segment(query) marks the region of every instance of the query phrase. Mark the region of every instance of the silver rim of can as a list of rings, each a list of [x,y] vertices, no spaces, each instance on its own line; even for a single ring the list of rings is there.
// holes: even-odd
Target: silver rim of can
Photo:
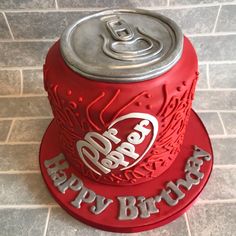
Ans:
[[[61,37],[60,42],[60,47],[61,53],[66,63],[71,69],[85,77],[94,80],[117,83],[129,83],[147,80],[157,77],[171,69],[178,61],[181,57],[183,49],[183,35],[181,30],[175,22],[163,15],[140,9],[114,9],[110,10],[106,10],[81,18],[73,24],[66,28]]]

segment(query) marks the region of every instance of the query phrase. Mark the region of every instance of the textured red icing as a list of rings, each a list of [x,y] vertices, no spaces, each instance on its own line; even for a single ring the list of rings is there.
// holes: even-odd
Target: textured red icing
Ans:
[[[101,82],[87,79],[70,69],[65,63],[60,53],[59,46],[59,42],[56,42],[47,55],[46,62],[44,68],[44,81],[45,85],[55,118],[60,129],[60,145],[66,157],[70,163],[85,176],[97,181],[108,184],[118,185],[136,184],[150,180],[159,176],[170,167],[179,152],[184,136],[190,113],[196,82],[198,77],[197,68],[197,59],[196,54],[189,40],[185,37],[184,42],[184,50],[181,58],[173,68],[164,74],[158,77],[147,81],[132,83],[117,83]],[[76,146],[77,140],[83,140],[86,133],[93,131],[101,134],[107,130],[109,125],[115,120],[120,117],[134,112],[145,113],[152,115],[158,120],[159,129],[155,142],[142,159],[136,164],[129,169],[123,170],[119,167],[106,174],[99,175],[85,165],[78,153]],[[127,135],[131,133],[134,125],[142,119],[127,119],[126,121],[118,123],[115,128],[119,131],[119,138],[123,141],[127,141]],[[151,139],[152,132],[144,142],[137,146],[135,151],[140,154],[146,149]],[[113,144],[112,148],[116,148],[118,145]],[[92,163],[89,164],[95,168]]]

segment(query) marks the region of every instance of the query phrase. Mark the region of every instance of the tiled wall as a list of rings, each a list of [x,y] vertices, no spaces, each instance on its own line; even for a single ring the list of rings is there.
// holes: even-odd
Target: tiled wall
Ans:
[[[236,1],[218,0],[132,0],[128,1],[114,0],[0,0],[0,147],[0,235],[113,235],[86,226],[74,220],[60,209],[49,195],[42,181],[38,165],[38,149],[41,137],[51,118],[51,112],[43,89],[42,78],[42,66],[47,50],[60,35],[65,27],[79,17],[93,11],[102,9],[106,7],[133,7],[144,8],[160,12],[175,20],[189,37],[195,46],[198,54],[200,65],[200,79],[195,97],[194,107],[198,112],[205,124],[211,136],[215,154],[215,165],[212,177],[201,198],[187,214],[171,224],[143,235],[177,235],[181,236],[236,235],[236,134]]]

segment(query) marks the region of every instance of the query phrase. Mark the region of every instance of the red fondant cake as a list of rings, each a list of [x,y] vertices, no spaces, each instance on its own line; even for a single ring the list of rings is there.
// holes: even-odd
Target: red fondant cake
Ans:
[[[173,212],[172,217],[165,212],[161,224],[159,219],[147,221],[135,221],[139,214],[141,218],[150,218],[145,215],[158,212],[155,204],[165,199],[167,204],[171,205],[166,196],[170,193],[156,196],[151,203],[144,200],[150,195],[144,188],[145,184],[150,187],[158,183],[160,188],[164,186],[164,179],[172,173],[177,178],[176,172],[179,166],[183,166],[182,177],[187,170],[198,177],[199,182],[202,177],[197,173],[203,163],[195,159],[186,163],[194,162],[195,172],[185,167],[186,157],[197,156],[196,151],[202,157],[209,161],[212,153],[207,133],[198,134],[198,141],[206,139],[204,152],[201,148],[193,147],[199,143],[191,143],[192,139],[186,140],[186,130],[190,125],[192,129],[187,131],[188,135],[201,132],[196,132],[192,123],[200,121],[193,115],[191,108],[198,75],[197,57],[194,48],[175,23],[166,17],[141,10],[108,10],[84,18],[77,21],[66,30],[59,41],[55,43],[48,53],[44,67],[44,82],[55,119],[51,129],[56,129],[56,136],[52,138],[52,132],[48,131],[52,139],[58,139],[55,144],[62,154],[53,159],[42,147],[41,168],[47,184],[51,181],[62,195],[68,189],[75,191],[81,190],[80,202],[73,201],[73,206],[82,210],[76,213],[67,206],[68,201],[55,194],[55,189],[49,188],[60,204],[76,217],[85,222],[100,228],[121,232],[139,231],[161,225],[177,217],[180,213]],[[80,181],[72,176],[78,176],[85,182],[87,181],[108,191],[112,189],[116,193],[117,204],[112,198],[105,201],[106,197],[88,213],[82,209],[80,204],[84,202],[89,204],[100,198],[87,191],[81,193],[83,189]],[[98,214],[95,209],[103,211],[113,202],[116,206],[116,219],[108,220],[112,226],[101,223],[99,217],[93,219],[88,216],[92,213]],[[133,191],[140,192],[140,188],[147,196],[136,199],[140,200],[137,212],[132,217],[131,198],[120,199],[125,195],[130,196]],[[212,160],[208,168],[206,177],[201,188],[195,191],[188,202],[193,202],[207,181],[212,166]],[[74,168],[70,180],[64,171],[69,166]],[[195,184],[193,178],[191,183],[183,185],[188,189]],[[186,209],[189,203],[184,201],[181,210]],[[130,226],[125,220],[134,220]],[[190,155],[182,157],[183,153]],[[107,214],[103,213],[102,220]],[[175,192],[179,197],[178,201],[182,198]],[[121,225],[116,222],[122,221]],[[44,140],[49,139],[45,136]]]

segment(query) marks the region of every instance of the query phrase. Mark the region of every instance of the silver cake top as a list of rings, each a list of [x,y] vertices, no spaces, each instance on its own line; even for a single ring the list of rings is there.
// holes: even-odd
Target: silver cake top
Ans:
[[[183,48],[183,35],[181,30],[176,23],[168,18],[158,14],[143,10],[132,9],[117,9],[113,10],[107,10],[90,15],[78,20],[64,31],[60,40],[60,47],[63,58],[70,68],[82,75],[90,79],[110,82],[120,82],[127,83],[147,80],[158,76],[169,70],[180,59]]]

